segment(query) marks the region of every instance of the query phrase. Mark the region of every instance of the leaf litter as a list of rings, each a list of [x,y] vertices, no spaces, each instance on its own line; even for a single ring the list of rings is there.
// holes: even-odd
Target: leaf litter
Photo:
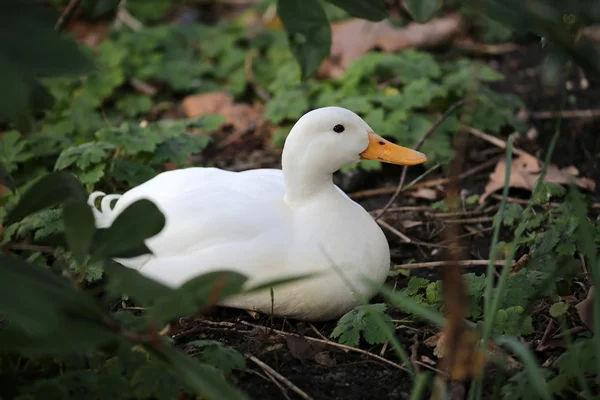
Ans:
[[[323,62],[318,73],[319,77],[326,78],[340,78],[353,61],[358,59],[373,49],[378,48],[388,53],[397,52],[409,48],[432,48],[450,41],[462,30],[463,20],[459,14],[450,14],[441,18],[433,19],[424,24],[416,23],[411,23],[401,28],[397,28],[389,21],[374,22],[358,19],[350,19],[332,24],[332,43],[330,57]]]
[[[519,188],[528,190],[532,190],[542,171],[542,165],[539,159],[527,153],[523,153],[512,161],[509,182],[510,188]],[[595,190],[596,186],[596,182],[590,178],[578,177],[579,171],[575,166],[571,166],[564,168],[560,168],[555,165],[550,164],[547,169],[547,174],[544,181],[560,184],[569,184],[572,179],[574,183],[581,188],[591,191]],[[506,163],[504,159],[501,159],[494,170],[489,177],[489,181],[486,186],[484,191],[479,200],[480,204],[484,202],[491,194],[504,187],[505,176],[506,172]]]

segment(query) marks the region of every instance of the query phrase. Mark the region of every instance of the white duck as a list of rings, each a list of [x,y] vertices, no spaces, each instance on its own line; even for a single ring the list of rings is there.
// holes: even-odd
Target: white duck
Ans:
[[[260,169],[241,172],[231,172],[213,168],[191,168],[165,172],[122,195],[110,195],[103,199],[101,212],[94,207],[97,227],[106,227],[130,204],[140,199],[150,199],[166,216],[166,225],[160,233],[145,242],[152,254],[116,261],[170,287],[177,287],[193,277],[212,271],[225,269],[237,271],[249,277],[248,286],[275,279],[317,272],[314,277],[274,287],[273,310],[274,315],[307,320],[326,320],[336,318],[358,304],[357,289],[364,298],[371,298],[377,290],[365,282],[365,277],[382,285],[388,273],[390,262],[389,246],[383,232],[368,213],[333,184],[332,174],[344,165],[363,159],[374,159],[400,165],[413,165],[425,162],[427,158],[422,153],[393,144],[377,135],[358,115],[344,108],[326,107],[310,111],[298,120],[286,140],[282,157],[282,169]],[[271,294],[267,291],[227,299],[221,305],[266,313],[272,310]],[[105,194],[96,191],[90,195],[89,202],[92,207],[96,198]],[[113,198],[119,198],[112,210],[108,205]]]

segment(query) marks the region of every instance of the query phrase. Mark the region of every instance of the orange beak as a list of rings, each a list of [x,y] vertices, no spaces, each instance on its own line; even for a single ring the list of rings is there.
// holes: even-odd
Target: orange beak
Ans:
[[[381,137],[373,132],[368,132],[369,142],[367,149],[360,154],[361,159],[375,160],[400,165],[410,166],[420,164],[426,162],[427,158],[424,154],[414,150],[394,144]]]

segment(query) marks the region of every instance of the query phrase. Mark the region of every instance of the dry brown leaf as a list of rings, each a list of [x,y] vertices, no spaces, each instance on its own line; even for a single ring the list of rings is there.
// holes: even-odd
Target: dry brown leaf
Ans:
[[[594,330],[594,306],[595,292],[595,288],[596,287],[592,286],[589,291],[587,297],[576,305],[575,306],[579,315],[581,319],[584,323],[592,332],[596,333]]]
[[[526,153],[524,153],[512,161],[509,185],[512,188],[532,189],[540,174],[542,167],[541,162],[536,158]],[[574,177],[574,183],[580,187],[591,191],[595,190],[596,183],[592,180],[587,178],[577,178],[579,171],[573,166],[561,169],[552,164],[548,166],[545,181],[560,184],[566,184],[570,183],[570,179]],[[498,163],[495,169],[490,175],[489,181],[479,202],[483,203],[487,197],[496,191],[504,187],[506,168],[505,160],[501,159]]]
[[[210,92],[198,95],[191,95],[185,98],[182,102],[182,106],[187,117],[192,118],[213,114],[217,114],[221,115],[225,118],[225,122],[224,126],[231,126],[234,130],[228,137],[216,146],[219,148],[226,146],[238,140],[246,133],[253,130],[258,136],[264,133],[267,127],[267,122],[264,118],[264,114],[258,105],[251,105],[243,103],[234,103],[233,96],[225,92]]]
[[[330,77],[337,78],[341,77],[352,61],[356,60],[374,48],[380,48],[385,52],[396,52],[408,48],[429,48],[437,46],[450,40],[459,33],[463,25],[462,17],[458,14],[450,14],[444,17],[431,20],[424,24],[411,23],[402,28],[396,28],[388,21],[372,22],[359,19],[350,19],[332,24],[332,43],[330,56],[322,65],[318,73],[319,77]]]
[[[440,359],[444,357],[444,336],[442,331],[428,338],[424,342],[427,347],[433,347],[433,354]]]
[[[296,335],[286,335],[286,339],[287,345],[293,357],[301,361],[314,360],[317,355],[322,352],[325,346],[324,344],[313,342],[308,340],[302,336]]]
[[[314,360],[315,362],[321,365],[331,367],[336,365],[337,364],[336,360],[332,355],[330,352],[324,351],[316,354],[315,353]]]
[[[110,30],[110,25],[104,22],[92,23],[80,20],[76,20],[69,23],[69,25],[65,28],[65,32],[74,33],[77,41],[91,47],[96,48],[107,38]]]

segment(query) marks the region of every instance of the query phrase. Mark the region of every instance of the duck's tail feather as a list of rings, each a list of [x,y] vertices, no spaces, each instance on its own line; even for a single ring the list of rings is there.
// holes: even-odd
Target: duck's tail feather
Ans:
[[[95,219],[97,228],[105,228],[111,225],[114,218],[114,208],[111,208],[111,201],[118,199],[123,195],[117,194],[111,194],[107,195],[103,192],[97,191],[90,194],[88,198],[88,203],[92,209]],[[95,202],[98,197],[102,197],[101,203],[99,208],[96,207]]]

